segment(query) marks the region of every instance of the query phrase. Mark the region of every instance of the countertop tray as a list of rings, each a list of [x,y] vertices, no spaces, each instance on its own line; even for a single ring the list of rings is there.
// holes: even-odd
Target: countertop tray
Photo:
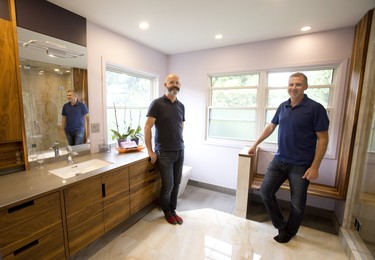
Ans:
[[[116,147],[116,150],[120,153],[136,152],[140,151],[146,147],[143,145],[138,145],[138,147],[132,148],[126,148],[126,149],[124,148]]]

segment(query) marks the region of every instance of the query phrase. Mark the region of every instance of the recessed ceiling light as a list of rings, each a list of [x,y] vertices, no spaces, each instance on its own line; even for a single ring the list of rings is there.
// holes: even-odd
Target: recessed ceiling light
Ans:
[[[148,22],[142,22],[138,25],[140,26],[138,27],[144,30],[148,29],[149,27],[149,26]]]
[[[311,26],[305,26],[301,28],[301,31],[306,32],[304,31],[309,31],[311,28]]]
[[[224,36],[220,34],[216,34],[218,35],[215,35],[215,39],[222,39],[223,37]]]

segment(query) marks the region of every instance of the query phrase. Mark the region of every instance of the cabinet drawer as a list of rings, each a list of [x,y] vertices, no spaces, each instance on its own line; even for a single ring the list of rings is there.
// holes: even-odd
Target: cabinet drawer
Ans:
[[[155,172],[157,172],[156,166],[157,165],[153,164],[147,160],[143,160],[143,161],[130,166],[129,165],[129,169],[130,179],[131,179],[140,175],[147,174],[149,173],[152,174]]]
[[[4,256],[22,247],[47,234],[57,229],[62,227],[61,211],[60,204],[60,196],[58,192],[20,204],[0,212],[0,250]]]
[[[155,165],[151,164],[148,160],[145,160],[145,161],[129,167],[130,183],[130,192],[134,192],[147,186],[152,183],[158,181],[156,180],[160,179],[160,175],[158,170]]]
[[[161,178],[158,172],[153,174],[141,174],[138,176],[130,179],[130,192],[131,194],[136,192],[149,186],[156,182],[158,182]]]
[[[130,211],[131,215],[132,215],[138,212],[138,211],[146,206],[151,203],[159,197],[161,188],[161,180],[160,178],[156,178],[153,182],[149,183],[146,185],[139,185],[133,189],[131,189],[130,202]]]
[[[60,228],[40,238],[35,240],[16,250],[12,253],[3,257],[4,260],[19,259],[65,259],[65,254],[63,234],[62,228]]]

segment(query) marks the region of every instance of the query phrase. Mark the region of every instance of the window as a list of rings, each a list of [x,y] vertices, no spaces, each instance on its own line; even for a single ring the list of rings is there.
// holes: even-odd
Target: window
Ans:
[[[336,83],[336,67],[331,66],[327,67],[314,69],[302,69],[290,71],[274,71],[270,72],[266,71],[245,74],[209,75],[209,79],[210,85],[209,90],[208,123],[207,140],[255,141],[261,133],[264,128],[272,119],[280,103],[290,98],[287,91],[289,76],[295,71],[303,72],[308,78],[309,88],[304,92],[311,98],[322,104],[327,110],[329,118],[332,119],[333,115],[334,92]],[[277,144],[277,130],[264,142],[273,144]]]
[[[308,96],[310,98],[318,102],[324,106],[328,113],[329,118],[332,118],[332,113],[334,85],[333,79],[334,71],[333,67],[328,69],[306,70],[299,71],[306,75],[308,79],[308,88],[305,92]],[[287,72],[269,72],[267,76],[267,81],[268,83],[266,89],[267,95],[267,104],[265,108],[266,116],[264,127],[269,123],[270,123],[280,103],[290,98],[287,90],[289,77],[294,71],[289,71]],[[277,143],[277,132],[275,131],[267,140],[268,142]]]
[[[257,95],[259,83],[259,74],[248,74],[246,75],[214,76],[210,78],[211,85],[210,89],[211,99],[211,104],[208,109],[209,118],[208,131],[208,136],[212,138],[226,139],[245,140],[249,141],[255,138],[255,132],[248,131],[255,128],[256,120]]]
[[[156,83],[155,77],[150,75],[132,71],[116,66],[106,64],[106,77],[105,81],[106,87],[106,102],[107,142],[109,143],[113,143],[111,128],[122,133],[130,126],[135,129],[139,124],[142,128],[142,135],[143,133],[143,127],[145,123],[147,110],[153,97],[154,84]]]

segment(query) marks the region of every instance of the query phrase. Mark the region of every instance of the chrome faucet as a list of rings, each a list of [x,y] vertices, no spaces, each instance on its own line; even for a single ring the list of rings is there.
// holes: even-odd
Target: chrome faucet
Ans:
[[[69,164],[73,164],[74,163],[73,159],[73,155],[77,154],[69,144],[66,148],[68,153],[67,159],[67,163]]]
[[[54,151],[55,155],[55,157],[58,157],[59,155],[59,147],[58,146],[59,144],[56,140],[54,144],[52,147]]]

